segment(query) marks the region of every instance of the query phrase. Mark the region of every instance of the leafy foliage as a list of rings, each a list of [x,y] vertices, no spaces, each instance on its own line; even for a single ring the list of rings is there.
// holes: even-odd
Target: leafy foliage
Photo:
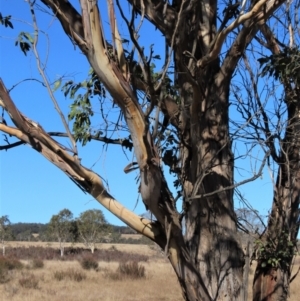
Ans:
[[[292,84],[297,87],[299,86],[300,82],[300,51],[298,47],[291,48],[287,47],[283,47],[283,49],[280,53],[271,55],[267,57],[265,57],[258,59],[261,67],[262,67],[261,76],[268,76],[273,77],[277,80],[279,80],[284,83],[288,83]],[[297,97],[292,97],[293,101],[298,101]]]
[[[9,27],[13,29],[13,25],[11,21],[10,22],[11,16],[12,15],[10,15],[3,17],[3,16],[0,12],[0,24],[4,25],[5,27]]]
[[[269,241],[263,242],[262,240],[258,240],[255,242],[256,246],[256,259],[260,260],[262,268],[273,267],[278,267],[285,268],[289,267],[289,263],[294,255],[296,255],[296,243],[289,240],[289,235],[287,231],[282,231],[282,233],[278,236],[277,241]]]
[[[68,240],[72,240],[76,234],[76,232],[74,229],[74,223],[72,222],[73,216],[72,212],[71,211],[67,209],[62,209],[57,215],[53,215],[48,225],[48,230],[51,235],[55,237],[61,242],[65,242]]]
[[[8,239],[12,236],[11,233],[11,223],[7,215],[3,215],[5,216],[0,217],[0,242],[4,243],[4,241]]]
[[[79,218],[77,219],[78,229],[80,236],[84,242],[85,245],[91,248],[94,248],[96,242],[101,242],[106,234],[107,235],[110,229],[106,220],[101,210],[88,210],[80,214]]]
[[[68,118],[70,121],[74,121],[73,125],[73,129],[74,135],[75,140],[80,142],[84,145],[91,140],[91,122],[90,117],[94,115],[90,99],[96,96],[105,98],[106,94],[105,90],[94,71],[90,69],[87,79],[79,83],[74,83],[73,81],[69,81],[64,84],[61,89],[64,94],[64,96],[74,100],[70,107],[70,113],[68,114]],[[58,80],[54,85],[54,90],[56,90],[60,84]],[[101,131],[97,131],[95,135],[101,136]]]
[[[20,32],[18,36],[18,38],[15,43],[15,46],[17,46],[19,45],[22,51],[26,56],[27,54],[27,52],[31,49],[31,45],[32,45],[34,41],[30,33],[26,32]]]

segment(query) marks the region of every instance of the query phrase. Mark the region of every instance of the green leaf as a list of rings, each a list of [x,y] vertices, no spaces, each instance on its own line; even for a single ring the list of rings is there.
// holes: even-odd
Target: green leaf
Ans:
[[[54,92],[61,86],[61,82],[62,82],[60,78],[59,80],[58,80],[54,83],[53,92]]]
[[[34,43],[34,39],[32,37],[28,32],[24,32],[24,36],[32,45]]]

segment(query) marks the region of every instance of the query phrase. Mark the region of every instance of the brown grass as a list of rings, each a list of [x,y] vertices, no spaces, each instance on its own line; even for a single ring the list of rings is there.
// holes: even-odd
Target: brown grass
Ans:
[[[175,274],[171,266],[166,259],[161,256],[156,249],[141,245],[122,245],[116,244],[115,246],[119,251],[125,249],[127,252],[147,254],[150,259],[146,262],[139,263],[144,267],[145,277],[136,279],[128,278],[112,279],[106,275],[118,272],[119,262],[112,261],[108,262],[98,261],[99,265],[98,269],[83,270],[79,262],[75,260],[71,261],[49,260],[43,260],[44,267],[30,270],[18,269],[12,270],[8,281],[0,285],[0,291],[1,301],[41,301],[62,301],[92,301],[96,300],[111,301],[183,301],[180,288]],[[300,288],[300,275],[292,282],[289,301],[298,301]],[[33,261],[27,260],[21,260],[24,266],[31,266]],[[254,265],[252,267],[249,279],[250,285],[253,278]],[[300,256],[296,261],[295,272],[298,268],[300,263]],[[64,276],[60,280],[56,279],[55,274],[60,274]],[[101,247],[109,249],[112,246],[101,245]],[[251,289],[249,289],[249,296],[248,300],[251,300]],[[32,283],[28,279],[35,279]],[[37,243],[41,246],[46,244]],[[79,243],[78,247],[83,247]],[[22,287],[21,283],[26,283]],[[77,280],[82,277],[81,281]],[[22,244],[18,246],[26,246]]]

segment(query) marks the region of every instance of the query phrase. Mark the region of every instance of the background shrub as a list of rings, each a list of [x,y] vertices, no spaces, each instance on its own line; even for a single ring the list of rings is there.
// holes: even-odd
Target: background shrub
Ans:
[[[85,257],[84,257],[79,261],[83,269],[89,270],[92,269],[97,270],[98,268],[98,261],[92,257],[91,256],[87,256]]]
[[[38,289],[38,282],[39,282],[34,275],[35,274],[26,274],[22,276],[23,277],[19,279],[19,283],[21,287],[28,289]]]
[[[0,268],[0,284],[2,284],[8,282],[10,279],[9,271],[8,270],[1,267]]]
[[[76,260],[81,260],[81,258],[87,257],[91,256],[90,250],[82,248],[77,248],[71,247],[65,248],[65,255],[61,258],[59,249],[49,247],[33,246],[28,247],[21,247],[7,248],[7,253],[9,252],[12,258],[17,258],[21,260],[32,260],[36,259],[47,260],[65,260],[69,261]],[[92,257],[98,261],[113,262],[120,262],[137,261],[139,262],[148,261],[149,257],[145,255],[141,254],[124,252],[117,250],[115,246],[108,250],[96,249]]]
[[[31,262],[31,267],[34,269],[42,268],[44,267],[44,263],[43,260],[39,259],[33,259]]]
[[[0,269],[9,270],[17,269],[21,269],[23,266],[23,265],[19,260],[15,258],[9,257],[0,256]]]

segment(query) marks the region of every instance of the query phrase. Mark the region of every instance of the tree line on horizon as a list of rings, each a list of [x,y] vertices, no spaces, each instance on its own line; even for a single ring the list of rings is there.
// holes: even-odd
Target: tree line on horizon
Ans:
[[[93,209],[82,212],[78,218],[74,218],[72,212],[68,209],[64,209],[57,213],[59,214],[54,214],[47,224],[39,223],[11,223],[7,215],[0,217],[0,239],[2,246],[2,252],[5,256],[5,246],[7,241],[30,241],[53,242],[59,242],[61,252],[61,256],[63,256],[65,244],[70,242],[75,243],[83,243],[93,253],[97,243],[125,243],[146,244],[151,242],[142,237],[138,239],[126,238],[121,237],[122,234],[138,234],[128,227],[109,224],[106,220],[101,210]]]

